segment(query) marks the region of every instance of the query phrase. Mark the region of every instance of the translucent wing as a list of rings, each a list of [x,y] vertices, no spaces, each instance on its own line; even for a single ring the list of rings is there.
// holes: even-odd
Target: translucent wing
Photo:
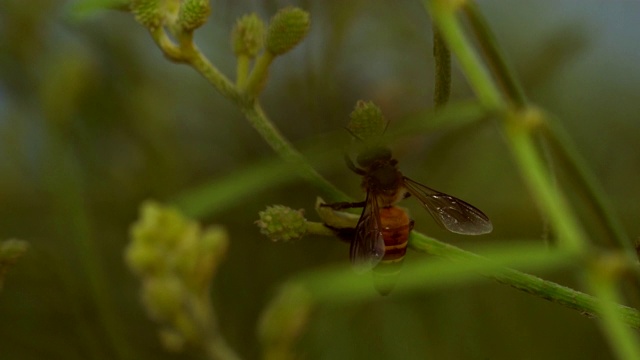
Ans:
[[[470,235],[479,235],[489,233],[493,230],[492,224],[488,217],[481,211],[475,207],[455,197],[439,192],[408,178],[404,177],[404,184],[409,193],[418,199],[429,212],[437,223],[444,228],[454,233]]]
[[[374,267],[383,258],[385,250],[385,245],[383,236],[381,230],[378,203],[375,195],[368,191],[362,214],[355,228],[355,236],[350,245],[350,259],[353,264],[366,270]]]

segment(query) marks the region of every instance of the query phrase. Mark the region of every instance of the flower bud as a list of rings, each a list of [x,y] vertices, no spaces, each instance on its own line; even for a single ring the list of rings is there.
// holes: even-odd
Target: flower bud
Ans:
[[[281,55],[289,51],[305,38],[309,30],[310,22],[309,14],[303,10],[292,7],[288,7],[281,10],[272,18],[267,31],[266,44],[267,51],[276,56]]]
[[[232,31],[232,42],[233,50],[236,56],[244,55],[254,59],[264,46],[265,26],[262,20],[254,13],[251,14],[245,15],[237,20],[236,24]]]
[[[355,108],[350,115],[350,120],[347,125],[347,129],[352,135],[361,140],[366,141],[378,138],[382,136],[387,126],[387,122],[379,108],[372,102],[367,102],[360,100],[357,103]]]
[[[131,0],[130,5],[130,9],[134,14],[137,21],[147,28],[154,29],[162,26],[165,20],[164,1],[162,0]]]
[[[198,28],[205,24],[211,12],[210,4],[210,0],[183,0],[180,6],[178,17],[178,24],[182,30],[189,32]]]
[[[256,222],[262,234],[268,237],[273,241],[281,241],[286,242],[299,239],[306,234],[307,226],[303,210],[294,210],[288,207],[281,205],[268,206],[265,211],[258,212],[260,219]]]

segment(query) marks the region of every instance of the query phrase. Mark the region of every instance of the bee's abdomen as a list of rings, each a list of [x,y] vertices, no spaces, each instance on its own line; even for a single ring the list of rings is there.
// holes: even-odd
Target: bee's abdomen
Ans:
[[[374,285],[380,294],[387,295],[392,291],[400,272],[402,262],[406,253],[409,236],[413,226],[413,222],[403,209],[394,206],[391,206],[380,209],[380,219],[382,230],[381,230],[385,243],[385,255],[377,266],[373,269]]]

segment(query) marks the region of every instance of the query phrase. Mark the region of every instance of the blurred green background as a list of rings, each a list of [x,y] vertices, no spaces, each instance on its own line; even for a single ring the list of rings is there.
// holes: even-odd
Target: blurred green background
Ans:
[[[272,157],[272,152],[233,105],[190,68],[166,61],[145,31],[127,12],[107,11],[80,17],[72,16],[69,2],[50,0],[0,1],[0,239],[16,237],[30,241],[31,249],[10,272],[0,296],[0,359],[114,359],[117,355],[91,290],[97,288],[104,291],[99,303],[106,305],[132,359],[187,358],[161,350],[153,321],[148,320],[138,300],[139,283],[124,266],[122,253],[141,201],[150,198],[168,202],[188,190]],[[431,106],[433,87],[431,23],[419,1],[212,1],[211,21],[195,34],[199,46],[226,75],[234,77],[235,61],[229,45],[230,29],[240,15],[255,11],[265,20],[286,5],[297,5],[311,13],[312,30],[301,46],[275,61],[261,103],[274,122],[293,143],[306,144],[341,129],[358,98],[376,101],[393,124]],[[496,1],[479,2],[531,100],[559,117],[601,182],[630,236],[639,237],[640,89],[639,1]],[[349,306],[319,306],[297,348],[305,359],[604,359],[613,357],[595,322],[567,309],[488,280],[475,284],[387,297]],[[393,146],[405,174],[430,186],[462,198],[483,209],[494,220],[494,233],[481,238],[467,238],[441,231],[415,203],[407,202],[419,230],[469,250],[482,244],[543,236],[543,223],[518,174],[496,123],[485,122],[461,128],[416,136]],[[316,190],[300,179],[249,195],[201,221],[226,225],[231,235],[231,249],[213,284],[213,297],[224,336],[245,359],[260,357],[255,329],[260,313],[282,282],[297,272],[347,262],[348,246],[327,238],[309,238],[293,244],[274,244],[261,236],[253,224],[259,211],[274,203],[305,209],[312,220]],[[339,159],[324,175],[354,197],[362,197],[357,176],[350,173]],[[454,63],[452,99],[467,99],[473,96]],[[580,289],[574,273],[541,273],[545,278]],[[95,278],[86,266],[102,267],[107,278]],[[87,242],[95,244],[100,257],[88,257]],[[410,252],[407,261],[425,261],[425,255]],[[346,141],[327,143],[328,149],[346,146]]]

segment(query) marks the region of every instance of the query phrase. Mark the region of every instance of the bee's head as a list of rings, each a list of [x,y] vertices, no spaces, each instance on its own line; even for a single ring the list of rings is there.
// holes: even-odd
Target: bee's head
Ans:
[[[373,147],[364,150],[357,155],[356,161],[358,165],[364,168],[368,168],[375,162],[384,161],[388,161],[392,159],[392,155],[390,149],[383,147]]]

